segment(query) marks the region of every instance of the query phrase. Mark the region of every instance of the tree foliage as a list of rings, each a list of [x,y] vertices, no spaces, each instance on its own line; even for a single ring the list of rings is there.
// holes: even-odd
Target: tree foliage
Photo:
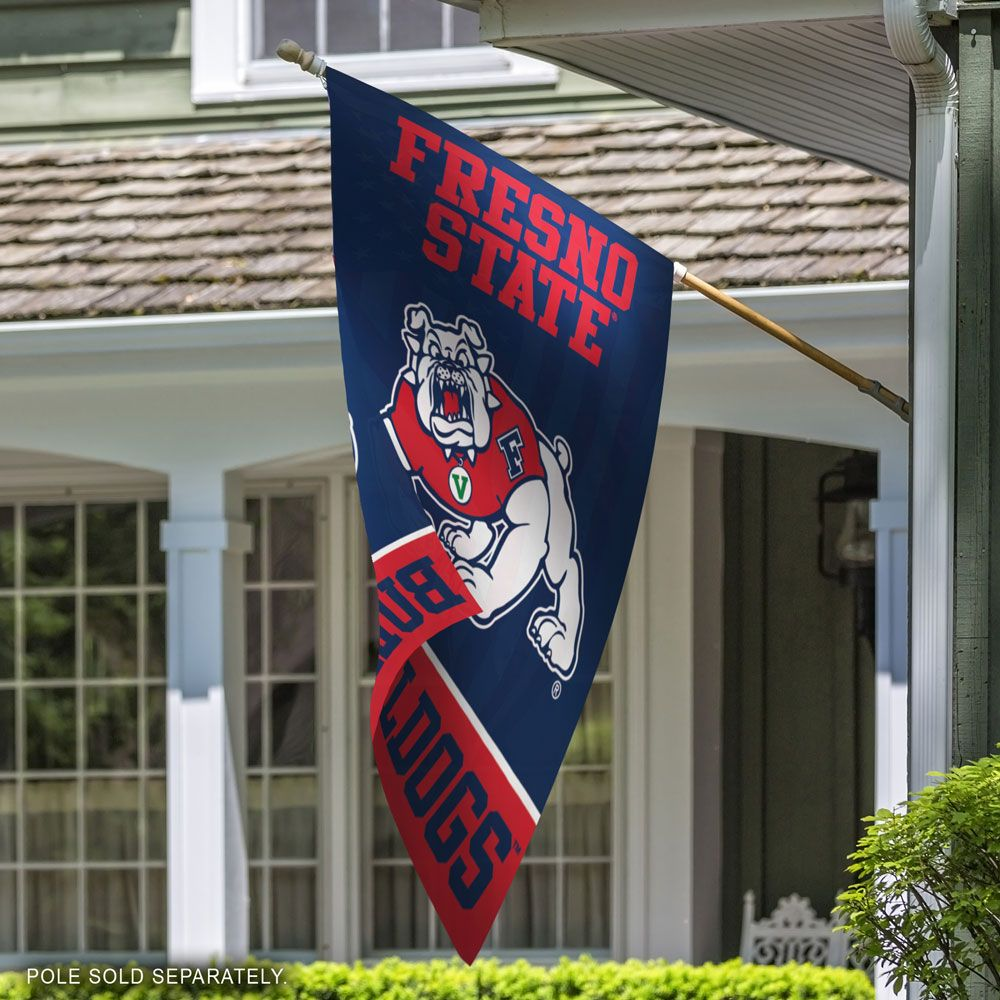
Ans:
[[[891,969],[891,982],[897,993],[905,981],[923,984],[925,995],[936,1000],[968,1000],[985,986],[1000,990],[1000,756],[991,756],[935,777],[942,779],[892,811],[884,809],[871,818],[849,868],[857,882],[841,896],[839,910],[859,950]]]

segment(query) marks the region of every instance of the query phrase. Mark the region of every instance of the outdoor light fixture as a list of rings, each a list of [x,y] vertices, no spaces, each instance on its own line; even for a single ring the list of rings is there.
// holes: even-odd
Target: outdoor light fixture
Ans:
[[[817,494],[818,515],[817,532],[817,549],[818,569],[822,576],[855,589],[855,632],[873,648],[875,621],[875,537],[869,526],[869,502],[877,497],[877,462],[874,453],[855,451],[820,476]],[[834,533],[834,522],[828,509],[832,504],[840,507],[839,526]]]

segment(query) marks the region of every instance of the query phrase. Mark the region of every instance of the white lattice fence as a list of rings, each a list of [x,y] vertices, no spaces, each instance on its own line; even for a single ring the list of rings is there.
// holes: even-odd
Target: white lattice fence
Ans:
[[[747,891],[744,896],[744,906],[740,955],[743,961],[755,964],[781,965],[788,962],[809,963],[817,965],[850,967],[869,972],[868,964],[855,953],[848,933],[837,929],[841,924],[836,918],[828,920],[817,917],[809,899],[795,894],[781,898],[770,916],[756,919],[756,901],[754,891]]]

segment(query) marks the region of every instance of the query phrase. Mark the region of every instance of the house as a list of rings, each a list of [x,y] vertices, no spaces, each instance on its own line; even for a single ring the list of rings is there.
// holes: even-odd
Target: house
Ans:
[[[399,8],[362,2],[283,5],[271,0],[145,0],[141,3],[47,1],[17,8],[0,43],[0,838],[0,961],[9,966],[76,957],[198,962],[219,954],[349,958],[445,951],[448,945],[394,833],[371,762],[365,721],[371,681],[371,568],[353,489],[329,240],[328,146],[322,93],[312,79],[267,57],[280,35],[320,41],[336,62],[435,111],[865,373],[897,388],[907,385],[907,192],[902,183],[635,98],[552,66],[476,44],[470,13],[426,0]],[[863,814],[906,793],[906,428],[895,416],[691,293],[676,293],[666,386],[645,514],[606,655],[555,790],[488,946],[493,953],[546,959],[562,952],[701,960],[736,953],[742,891],[753,887],[767,908],[793,890],[829,910]]]

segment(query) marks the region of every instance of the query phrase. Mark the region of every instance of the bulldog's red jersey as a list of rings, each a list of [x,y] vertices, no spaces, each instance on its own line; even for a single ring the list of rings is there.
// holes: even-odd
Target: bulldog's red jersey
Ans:
[[[491,439],[485,450],[476,453],[473,461],[456,449],[448,460],[441,447],[419,422],[413,385],[401,378],[386,418],[386,426],[411,473],[422,481],[432,495],[446,507],[464,516],[477,519],[489,519],[500,515],[512,491],[526,480],[544,478],[537,437],[531,419],[498,378],[490,376],[490,389],[500,402],[500,406],[491,412]]]

